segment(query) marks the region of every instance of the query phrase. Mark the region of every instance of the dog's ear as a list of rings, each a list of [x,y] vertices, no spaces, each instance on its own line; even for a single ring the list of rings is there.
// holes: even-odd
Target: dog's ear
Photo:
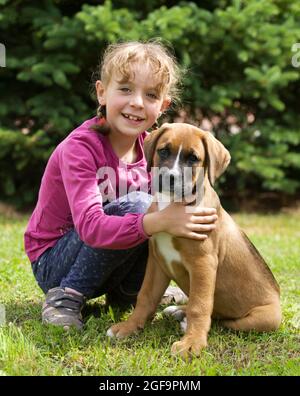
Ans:
[[[154,153],[157,143],[157,142],[160,137],[167,129],[167,124],[163,124],[160,128],[153,131],[145,138],[144,143],[144,150],[145,156],[147,163],[147,171],[150,172],[153,164],[153,159]]]
[[[221,176],[221,175],[226,169],[230,162],[231,157],[228,150],[224,146],[221,142],[214,137],[210,132],[203,132],[205,133],[203,141],[205,147],[206,155],[206,165],[208,172],[208,177],[210,182],[213,187],[216,179]]]

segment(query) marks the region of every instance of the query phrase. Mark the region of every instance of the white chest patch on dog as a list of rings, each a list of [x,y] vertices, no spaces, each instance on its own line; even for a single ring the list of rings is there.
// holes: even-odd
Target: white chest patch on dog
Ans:
[[[172,236],[167,233],[161,232],[154,235],[155,240],[157,244],[158,249],[160,253],[163,257],[167,266],[168,269],[173,278],[175,278],[175,273],[173,269],[172,262],[176,261],[177,262],[181,262],[181,257],[179,253],[174,247],[172,243]]]
[[[175,261],[180,263],[182,261],[179,253],[174,247],[172,243],[172,235],[164,232],[161,232],[154,235],[153,236],[157,244],[157,248],[164,259],[168,269],[174,280],[176,276],[172,264]],[[173,194],[166,192],[157,192],[156,195],[159,211],[163,210],[165,208],[170,204],[173,199]],[[179,165],[179,159],[182,148],[182,144],[178,151],[178,153],[175,162],[171,171],[175,176],[181,172]]]

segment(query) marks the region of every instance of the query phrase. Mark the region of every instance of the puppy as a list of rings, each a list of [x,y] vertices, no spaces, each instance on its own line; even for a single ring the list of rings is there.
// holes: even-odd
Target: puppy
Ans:
[[[151,133],[145,140],[145,153],[149,168],[154,167],[162,171],[157,178],[161,195],[176,199],[187,190],[190,203],[185,207],[192,211],[195,206],[216,207],[218,218],[215,229],[210,232],[207,240],[199,241],[175,236],[165,233],[157,233],[151,237],[149,245],[149,255],[145,277],[137,299],[136,307],[127,321],[112,326],[106,334],[120,338],[127,336],[144,327],[145,321],[153,315],[171,279],[190,297],[186,307],[180,307],[180,311],[184,310],[186,317],[186,332],[182,339],[172,344],[172,353],[178,353],[185,358],[190,355],[199,355],[202,348],[207,347],[207,338],[211,323],[211,318],[219,319],[224,326],[231,329],[245,331],[254,330],[259,332],[276,330],[281,323],[280,292],[278,284],[267,265],[254,246],[222,207],[213,186],[215,181],[226,169],[230,161],[229,153],[222,144],[209,133],[187,124],[176,123],[164,125],[159,129]],[[184,173],[186,169],[190,169],[190,178],[185,178]],[[164,181],[167,177],[171,181],[166,189]],[[160,209],[166,205],[159,203]]]

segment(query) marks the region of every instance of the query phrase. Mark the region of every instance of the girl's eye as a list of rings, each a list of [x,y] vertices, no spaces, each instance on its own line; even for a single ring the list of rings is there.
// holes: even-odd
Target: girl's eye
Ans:
[[[127,87],[121,87],[120,90],[121,92],[125,92],[126,93],[130,92],[130,89]]]
[[[157,99],[158,97],[158,95],[154,93],[148,93],[148,96],[152,99]]]

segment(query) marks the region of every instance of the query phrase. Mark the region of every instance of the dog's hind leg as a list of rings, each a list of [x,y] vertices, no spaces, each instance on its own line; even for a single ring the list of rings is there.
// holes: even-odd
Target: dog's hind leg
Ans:
[[[247,316],[238,319],[228,320],[222,320],[221,323],[224,327],[229,328],[234,330],[247,331],[254,330],[258,332],[264,332],[273,331],[277,330],[280,325],[281,321],[281,311],[279,303],[276,302],[268,305],[260,306],[254,308],[250,310]]]

